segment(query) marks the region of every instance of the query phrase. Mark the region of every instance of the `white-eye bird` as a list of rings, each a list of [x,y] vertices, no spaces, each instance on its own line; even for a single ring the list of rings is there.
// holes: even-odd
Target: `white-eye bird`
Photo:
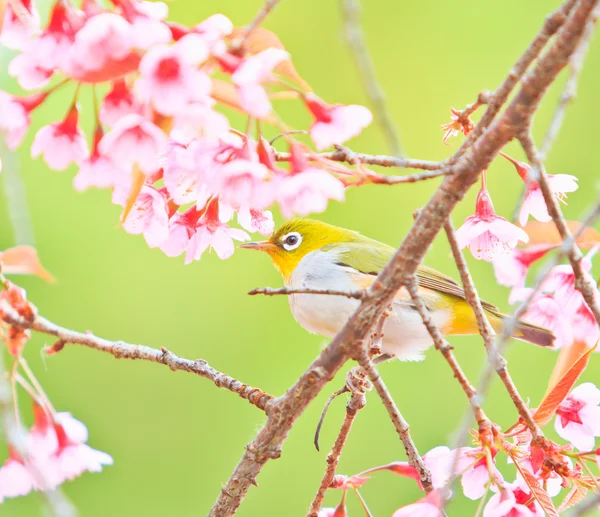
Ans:
[[[287,287],[347,291],[368,288],[395,252],[394,248],[353,231],[309,219],[295,219],[284,223],[267,241],[246,243],[240,247],[267,252],[282,276]],[[420,294],[432,315],[432,319],[444,335],[466,335],[479,333],[474,313],[465,299],[464,291],[454,279],[421,264],[417,271]],[[433,344],[429,334],[405,289],[401,289],[396,295],[392,313],[385,321],[381,346],[383,354],[405,360],[417,361],[423,359],[423,352]],[[359,305],[360,301],[341,296],[309,294],[289,295],[290,308],[296,321],[308,331],[330,338],[336,335]],[[547,329],[521,321],[516,328],[514,337],[541,346],[552,346],[555,336]],[[506,317],[496,307],[486,302],[482,303],[491,324],[498,333]]]

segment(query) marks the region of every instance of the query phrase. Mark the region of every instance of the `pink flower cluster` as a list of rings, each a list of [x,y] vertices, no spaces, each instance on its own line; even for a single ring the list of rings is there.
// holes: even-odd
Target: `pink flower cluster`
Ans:
[[[3,499],[25,495],[34,490],[45,491],[54,489],[66,481],[72,480],[86,472],[100,472],[105,465],[112,465],[113,461],[108,454],[94,449],[87,445],[88,434],[86,426],[67,413],[58,413],[52,418],[40,406],[34,405],[35,421],[26,438],[27,458],[20,457],[16,451],[9,449],[9,458],[0,469],[0,503]]]
[[[227,258],[233,251],[233,240],[249,239],[244,230],[230,227],[233,216],[245,231],[269,234],[274,227],[268,207],[277,203],[285,216],[324,211],[330,199],[343,201],[345,185],[325,162],[305,159],[311,152],[286,135],[293,157],[289,169],[275,166],[273,147],[262,137],[255,139],[232,129],[221,107],[232,107],[242,111],[252,120],[283,127],[272,114],[271,93],[289,89],[291,58],[274,36],[259,49],[240,48],[236,42],[236,32],[230,20],[219,13],[190,28],[166,21],[168,8],[164,3],[135,0],[113,0],[111,9],[102,9],[97,3],[84,0],[79,10],[59,0],[53,5],[47,25],[39,31],[27,24],[7,6],[1,41],[20,52],[9,63],[9,71],[24,89],[36,91],[24,97],[0,92],[0,127],[10,148],[18,147],[27,132],[33,112],[57,90],[69,82],[78,84],[77,92],[63,119],[42,127],[35,136],[31,149],[32,157],[42,156],[50,169],[62,170],[75,163],[79,170],[73,181],[77,191],[92,187],[112,189],[114,202],[124,206],[123,223],[126,232],[143,234],[150,247],[158,247],[170,256],[186,253],[186,262],[199,258],[204,250],[212,247],[220,258]],[[370,111],[361,106],[329,105],[302,87],[291,86],[314,120],[308,132],[319,150],[341,143],[359,134],[372,118]],[[94,91],[95,129],[89,144],[81,127],[78,99],[85,86]],[[97,102],[98,84],[109,85],[107,93]],[[38,20],[33,2],[25,2],[33,21]],[[215,79],[217,73],[229,80]]]

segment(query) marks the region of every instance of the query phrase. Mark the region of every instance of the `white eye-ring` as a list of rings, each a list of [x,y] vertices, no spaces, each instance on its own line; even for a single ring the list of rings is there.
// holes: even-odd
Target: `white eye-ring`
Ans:
[[[300,233],[296,232],[290,232],[284,236],[282,240],[284,249],[291,251],[299,247],[302,242],[302,237]]]

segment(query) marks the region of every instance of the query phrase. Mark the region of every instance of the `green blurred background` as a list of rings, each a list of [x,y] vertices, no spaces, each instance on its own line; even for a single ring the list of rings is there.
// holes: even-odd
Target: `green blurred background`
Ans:
[[[89,328],[102,337],[167,348],[185,357],[206,359],[212,366],[278,396],[299,377],[326,341],[309,334],[293,321],[285,298],[248,297],[247,290],[259,286],[278,286],[282,282],[266,256],[239,250],[226,262],[209,253],[189,266],[148,247],[142,237],[129,235],[119,228],[119,208],[111,204],[109,191],[75,192],[71,185],[74,170],[59,174],[29,157],[30,133],[19,153],[21,175],[26,189],[26,205],[17,208],[29,211],[41,260],[59,281],[51,285],[34,278],[16,278],[43,315],[59,324],[82,331]],[[112,454],[116,463],[101,474],[87,474],[63,487],[83,516],[205,515],[251,439],[266,418],[246,402],[200,378],[152,364],[128,362],[73,345],[54,357],[43,358],[40,349],[51,342],[39,334],[27,345],[26,356],[58,410],[70,411],[90,428],[90,445]],[[495,89],[558,2],[507,0],[502,2],[374,1],[364,3],[364,28],[380,81],[387,93],[391,115],[400,128],[403,146],[412,158],[445,159],[460,142],[442,146],[440,124],[449,121],[450,107],[460,108],[474,100],[481,89]],[[292,56],[299,72],[326,101],[368,104],[344,40],[338,2],[286,0],[277,7],[264,24],[279,35]],[[344,411],[344,400],[334,402],[323,428],[320,453],[311,445],[316,424],[326,398],[345,381],[341,372],[302,416],[285,444],[281,460],[268,463],[240,509],[239,516],[302,515],[311,501],[324,470],[326,454],[337,433]],[[424,363],[386,363],[380,367],[422,453],[437,445],[453,443],[453,435],[467,408],[465,398],[440,355],[431,349]],[[600,41],[594,41],[584,69],[576,102],[569,110],[560,138],[547,161],[549,172],[578,175],[581,185],[564,210],[570,219],[580,218],[597,196],[597,122],[600,118]],[[412,222],[412,211],[427,202],[438,181],[409,185],[368,187],[349,191],[345,204],[332,203],[320,219],[354,229],[397,246]],[[406,459],[402,447],[377,395],[369,394],[367,407],[359,414],[340,463],[339,473],[352,474],[376,465]],[[510,370],[523,396],[535,405],[543,394],[557,354],[517,342],[507,352]],[[194,25],[215,12],[225,13],[238,26],[249,22],[263,2],[256,0],[180,0],[170,4],[172,20]],[[361,490],[375,516],[386,516],[421,496],[414,482],[381,472]],[[498,159],[490,169],[489,185],[498,213],[510,217],[522,184],[511,165]],[[480,338],[453,338],[459,360],[471,379],[477,380],[486,360]],[[469,260],[482,296],[507,310],[507,290],[496,285],[490,264]],[[515,410],[499,383],[495,382],[484,408],[504,428],[515,421]],[[35,495],[0,504],[0,516],[34,516],[43,513],[41,499]],[[6,189],[0,175],[0,250],[16,244],[9,216]],[[535,135],[541,140],[565,80],[564,73],[547,97],[535,121]],[[457,277],[445,239],[438,238],[427,256],[427,264]],[[351,144],[354,150],[372,153],[388,152],[380,131],[375,124]],[[63,116],[69,98],[61,93],[35,114],[33,128]],[[308,121],[297,106],[277,106],[289,124],[302,127]],[[451,504],[450,515],[472,515],[476,504],[457,497]],[[457,225],[474,210],[473,191],[453,214]],[[599,380],[600,364],[596,356],[583,379]],[[342,493],[332,490],[325,499],[328,506],[336,506]],[[350,516],[362,515],[355,498],[349,494]],[[4,77],[5,89],[19,91]],[[509,151],[522,158],[515,145]]]

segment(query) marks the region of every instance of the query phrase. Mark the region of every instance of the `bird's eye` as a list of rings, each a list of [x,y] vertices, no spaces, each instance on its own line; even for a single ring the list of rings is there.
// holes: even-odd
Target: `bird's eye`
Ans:
[[[302,240],[302,236],[297,232],[292,232],[284,236],[282,240],[284,249],[288,251],[294,250],[301,244]]]

